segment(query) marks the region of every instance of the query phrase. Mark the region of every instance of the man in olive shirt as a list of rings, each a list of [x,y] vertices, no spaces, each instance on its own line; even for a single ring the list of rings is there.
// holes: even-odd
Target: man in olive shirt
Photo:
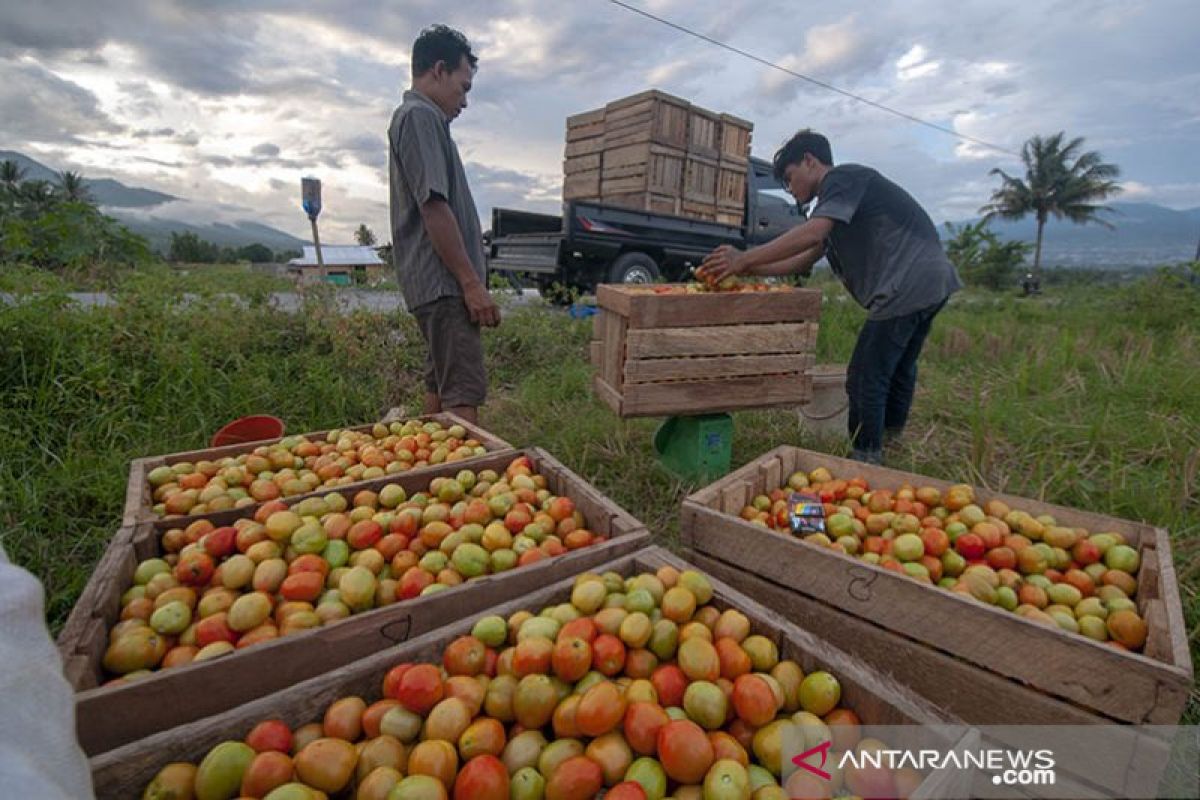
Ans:
[[[474,423],[488,391],[479,326],[497,326],[501,313],[486,287],[486,270],[479,219],[459,154],[449,132],[449,125],[467,105],[466,96],[472,85],[477,59],[462,33],[438,24],[421,32],[412,49],[412,84],[392,118],[388,133],[389,155],[390,211],[394,260],[407,308],[416,318],[427,347],[424,412],[451,411]]]
[[[717,248],[704,262],[703,270],[717,278],[744,273],[758,275],[809,274],[814,263],[823,255],[851,295],[868,313],[848,368],[849,426],[854,448],[852,457],[870,463],[881,463],[884,434],[898,435],[906,424],[916,385],[918,357],[936,314],[962,285],[939,240],[936,229],[928,215],[908,193],[875,170],[858,164],[833,165],[830,145],[824,136],[805,129],[796,134],[774,156],[774,173],[801,206],[818,199],[807,221],[766,244],[742,253],[727,245]]]

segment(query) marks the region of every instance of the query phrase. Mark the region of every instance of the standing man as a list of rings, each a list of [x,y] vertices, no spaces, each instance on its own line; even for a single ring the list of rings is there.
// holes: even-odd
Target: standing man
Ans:
[[[394,257],[406,306],[416,319],[426,345],[424,413],[452,412],[473,423],[488,391],[479,326],[495,327],[500,321],[500,311],[486,287],[486,273],[480,222],[458,151],[450,135],[449,125],[465,108],[478,62],[463,34],[442,24],[422,30],[412,49],[412,84],[392,118],[389,130],[390,217]]]
[[[830,144],[824,136],[806,129],[795,134],[774,156],[774,174],[801,206],[818,199],[807,221],[766,244],[742,253],[725,244],[706,257],[702,269],[716,279],[738,274],[779,275],[795,272],[810,275],[812,266],[823,254],[854,299],[869,312],[848,367],[849,426],[855,460],[881,464],[884,435],[899,436],[907,421],[917,380],[917,360],[934,318],[962,283],[945,253],[930,217],[907,192],[872,168],[855,164],[833,165]]]

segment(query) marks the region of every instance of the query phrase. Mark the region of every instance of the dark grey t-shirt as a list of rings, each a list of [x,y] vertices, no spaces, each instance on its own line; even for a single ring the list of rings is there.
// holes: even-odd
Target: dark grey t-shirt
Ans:
[[[420,215],[420,207],[433,196],[447,200],[458,225],[467,254],[480,280],[486,285],[486,270],[480,223],[460,157],[449,131],[449,122],[442,110],[418,91],[409,90],[404,93],[402,105],[394,112],[388,132],[389,154],[390,215],[393,247],[393,259],[407,308],[411,310],[445,296],[462,296],[462,289],[436,253]]]
[[[906,191],[871,168],[855,164],[840,164],[828,171],[819,188],[818,201],[810,216],[828,218],[836,222],[825,243],[825,253],[834,271],[858,303],[869,311],[868,319],[882,320],[906,315],[942,302],[963,285],[946,255],[930,217]]]

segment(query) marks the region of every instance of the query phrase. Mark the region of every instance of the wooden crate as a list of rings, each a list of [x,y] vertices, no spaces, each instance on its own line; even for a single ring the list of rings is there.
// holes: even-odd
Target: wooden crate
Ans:
[[[717,199],[718,171],[719,160],[689,152],[686,157],[683,190],[683,198],[685,202],[689,202],[715,206]]]
[[[566,142],[572,142],[597,137],[603,137],[605,130],[605,107],[569,116],[566,120]]]
[[[736,516],[752,497],[783,485],[791,472],[825,466],[836,476],[863,476],[872,487],[897,487],[905,483],[948,489],[950,482],[851,461],[792,447],[779,447],[688,498],[683,505],[681,539],[686,547],[783,586],[803,597],[806,610],[819,602],[914,642],[914,646],[931,652],[929,664],[942,663],[940,656],[956,657],[963,665],[953,678],[959,685],[987,681],[994,687],[985,700],[980,691],[958,702],[977,705],[982,719],[1004,718],[1004,707],[1029,708],[1034,693],[1044,693],[1048,702],[1038,704],[1037,718],[1052,721],[1059,710],[1072,703],[1087,713],[1122,722],[1171,725],[1179,721],[1193,686],[1193,672],[1167,532],[1152,526],[979,489],[975,492],[980,504],[995,499],[1033,514],[1051,514],[1064,525],[1121,533],[1142,553],[1137,604],[1150,629],[1144,654],[1124,652],[1076,634],[1038,624],[1008,612],[904,577],[845,555],[754,526]]]
[[[601,189],[601,169],[594,169],[565,175],[563,183],[563,200],[567,201],[575,199],[589,199],[599,197]]]
[[[564,160],[563,165],[563,173],[567,176],[583,172],[598,170],[602,168],[603,152],[572,157]]]
[[[614,195],[640,193],[651,193],[675,197],[679,196],[683,178],[684,151],[648,142],[607,149],[603,155],[602,182],[602,195]]]
[[[718,207],[715,216],[715,221],[722,224],[737,226],[741,227],[744,223],[744,212],[740,211],[724,210]]]
[[[748,168],[746,163],[722,158],[718,164],[718,173],[716,205],[722,210],[730,212],[742,212],[745,207],[746,188],[748,176]]]
[[[789,586],[781,586],[719,560],[688,550],[682,556],[708,575],[726,583],[787,618],[802,621],[806,629],[892,679],[899,681],[965,724],[1012,726],[1011,737],[999,743],[1018,748],[1030,745],[1019,738],[1026,725],[1064,726],[1120,724],[1028,687],[1016,685],[997,674],[983,670],[800,593]],[[1068,779],[1082,790],[1076,797],[1147,796],[1147,785],[1155,787],[1169,756],[1169,748],[1147,736],[1134,761],[1120,761],[1098,753],[1073,777],[1059,773],[1059,787]]]
[[[751,142],[753,123],[747,121],[728,114],[720,114],[720,157],[724,159],[737,160],[748,163],[751,151]]]
[[[121,594],[130,586],[138,562],[161,554],[160,535],[174,523],[161,520],[121,529],[91,577],[57,641],[68,680],[76,689],[76,722],[80,743],[89,755],[102,752],[167,728],[219,712],[348,663],[432,629],[632,551],[648,543],[650,535],[637,520],[543,450],[530,448],[491,455],[473,462],[470,468],[502,471],[517,455],[528,455],[553,492],[573,498],[592,532],[608,537],[606,541],[507,572],[481,577],[449,590],[401,602],[356,615],[336,623],[245,648],[211,661],[166,669],[126,685],[103,687],[101,663],[110,628],[118,619]],[[333,490],[350,499],[361,487],[377,491],[391,483],[402,485],[409,494],[426,490],[433,477],[453,475],[464,468],[462,462],[370,481],[358,487]],[[246,512],[230,511],[209,516],[218,525],[229,525]]]
[[[224,712],[172,729],[161,729],[141,740],[92,758],[90,764],[96,796],[100,799],[138,797],[160,768],[173,761],[199,762],[210,748],[225,740],[241,740],[258,721],[277,717],[293,728],[320,719],[328,705],[344,696],[357,695],[369,703],[379,698],[383,676],[396,664],[407,662],[440,663],[446,645],[471,631],[478,615],[497,614],[506,617],[522,609],[536,613],[541,607],[568,601],[575,579],[563,576],[555,583],[531,587],[526,595],[490,609],[470,611],[440,621],[442,626],[399,646],[371,642],[369,653],[339,669],[265,696],[250,698]],[[803,625],[784,617],[716,579],[712,604],[719,608],[737,608],[750,619],[753,631],[775,642],[781,658],[796,660],[806,673],[820,669],[831,671],[841,683],[843,704],[854,710],[864,723],[877,725],[956,724],[955,720],[896,681],[861,664],[858,660],[807,631]],[[691,566],[661,548],[648,548],[595,567],[595,571],[614,571],[626,577],[670,565],[684,570]],[[945,793],[947,786],[931,786],[937,778],[931,778],[911,797],[962,796],[961,792]]]
[[[213,460],[250,453],[259,446],[276,444],[279,438],[221,447],[179,452],[131,460],[122,524],[128,526],[141,522],[163,519],[153,512],[152,492],[146,477],[150,471],[160,466],[203,460]],[[512,445],[484,429],[448,412],[413,418],[422,422],[436,421],[446,428],[459,424],[467,430],[468,438],[477,440],[490,452],[513,450]],[[291,435],[305,437],[312,441],[324,442],[329,430]],[[375,423],[344,428],[343,430],[370,433]],[[190,515],[171,518],[176,525],[184,525],[201,515]],[[292,499],[301,499],[328,491],[328,486],[311,493],[296,496]],[[367,482],[357,482],[346,486],[362,486]],[[246,508],[255,509],[260,503]]]
[[[620,417],[707,413],[735,409],[804,404],[811,393],[811,378],[806,372],[813,362],[821,295],[817,290],[801,289],[767,292],[719,294],[658,294],[653,287],[614,285],[598,286],[596,315],[591,352],[596,392]]]
[[[688,110],[690,105],[687,101],[656,90],[650,90],[608,103],[605,108],[604,139],[604,148],[609,149],[626,145],[648,142],[684,149],[687,143]]]
[[[684,200],[680,202],[681,215],[687,218],[712,222],[718,221],[718,210],[715,204],[705,203],[700,203]]]
[[[720,155],[721,135],[721,128],[720,115],[693,105],[689,110],[688,121],[688,142],[687,149],[689,153],[716,159]]]
[[[602,194],[600,201],[605,204],[660,214],[681,215],[681,200],[676,196],[647,192]]]

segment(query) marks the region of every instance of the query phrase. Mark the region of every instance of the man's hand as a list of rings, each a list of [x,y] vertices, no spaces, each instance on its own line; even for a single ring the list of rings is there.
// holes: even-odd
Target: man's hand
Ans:
[[[499,325],[501,320],[501,311],[486,288],[480,283],[475,283],[464,289],[464,301],[467,307],[471,321],[484,327],[495,327]]]
[[[716,283],[730,276],[734,276],[745,273],[746,269],[741,262],[744,254],[730,245],[721,245],[705,258],[699,271],[705,279]]]

